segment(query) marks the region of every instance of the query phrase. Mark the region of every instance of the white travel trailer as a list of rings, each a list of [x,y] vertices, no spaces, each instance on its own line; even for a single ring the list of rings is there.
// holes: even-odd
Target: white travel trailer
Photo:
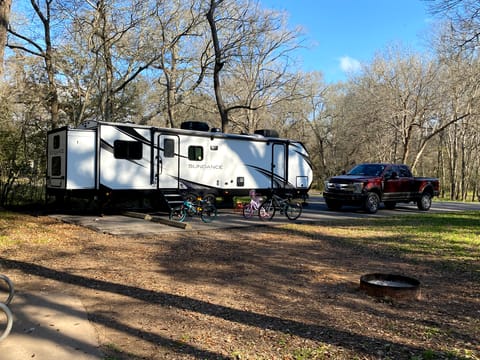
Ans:
[[[73,197],[98,199],[102,202],[112,198],[142,198],[160,206],[174,195],[187,196],[191,195],[211,198],[220,197],[231,199],[235,196],[246,196],[251,188],[261,193],[273,190],[279,194],[290,193],[295,196],[305,197],[312,183],[312,168],[307,151],[301,142],[270,136],[275,133],[269,130],[263,133],[269,136],[220,133],[217,128],[210,131],[205,123],[190,122],[182,124],[182,129],[152,127],[131,124],[88,121],[77,128],[65,127],[49,131],[47,142],[47,194],[56,198]]]

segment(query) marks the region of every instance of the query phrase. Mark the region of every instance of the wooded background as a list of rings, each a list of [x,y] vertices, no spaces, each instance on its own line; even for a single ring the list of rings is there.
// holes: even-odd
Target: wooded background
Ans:
[[[435,21],[428,38],[431,52],[419,53],[397,43],[379,51],[374,58],[344,82],[326,85],[321,72],[304,72],[301,68],[297,50],[308,45],[308,39],[301,28],[291,28],[287,22],[287,14],[265,8],[257,1],[231,0],[18,0],[0,0],[0,139],[0,206],[36,201],[42,198],[44,188],[46,132],[63,125],[76,126],[87,120],[128,122],[163,127],[179,127],[181,122],[190,120],[203,121],[230,133],[252,133],[258,129],[276,129],[282,136],[303,141],[311,155],[315,173],[315,186],[322,190],[324,179],[360,162],[377,161],[407,163],[416,175],[440,177],[443,198],[479,201],[480,131],[479,111],[480,73],[479,68],[480,3],[476,0],[425,0]]]

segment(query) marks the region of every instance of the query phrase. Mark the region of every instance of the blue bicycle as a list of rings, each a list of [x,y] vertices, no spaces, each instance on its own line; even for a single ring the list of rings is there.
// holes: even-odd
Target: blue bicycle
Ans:
[[[212,221],[217,215],[217,210],[215,206],[211,203],[205,200],[199,199],[197,201],[193,201],[185,200],[181,206],[173,208],[170,213],[170,220],[173,220],[181,222],[185,221],[187,216],[200,216],[203,222],[208,223]]]

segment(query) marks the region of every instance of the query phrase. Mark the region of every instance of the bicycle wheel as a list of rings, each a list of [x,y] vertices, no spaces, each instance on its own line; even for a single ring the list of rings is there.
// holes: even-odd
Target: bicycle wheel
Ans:
[[[3,325],[4,321],[5,321],[6,325],[4,331],[3,329],[3,333],[0,327],[0,342],[4,340],[9,334],[12,328],[13,320],[13,316],[9,308],[4,303],[0,302],[0,326],[3,327]],[[5,320],[2,319],[1,311],[5,314]]]
[[[2,281],[6,283],[7,287],[7,289],[5,289],[1,284],[0,287],[0,303],[4,303],[5,305],[9,305],[14,295],[14,288],[13,284],[9,278],[6,275],[0,274],[0,280],[4,280]],[[8,293],[8,295],[5,301],[3,299],[3,293],[4,291]]]
[[[262,204],[259,209],[259,218],[264,221],[268,220],[272,220],[275,214],[276,210],[272,199],[268,199],[263,203]]]
[[[182,207],[176,207],[178,208],[173,208],[170,213],[170,220],[182,222],[184,221],[187,215],[186,210]]]
[[[211,204],[206,204],[203,208],[201,212],[201,218],[203,222],[208,223],[212,221],[217,215],[217,210],[215,206]]]
[[[253,205],[249,203],[245,205],[244,204],[243,211],[243,216],[246,218],[251,218],[255,212],[252,206]]]
[[[296,220],[302,213],[303,209],[300,203],[288,203],[286,204],[285,213],[286,217],[290,220]]]

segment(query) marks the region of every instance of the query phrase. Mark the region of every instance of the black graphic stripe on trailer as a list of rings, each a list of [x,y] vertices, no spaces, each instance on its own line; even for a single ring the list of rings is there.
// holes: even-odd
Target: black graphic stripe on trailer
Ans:
[[[273,181],[276,186],[277,187],[281,188],[287,186],[293,186],[293,184],[288,183],[287,179],[284,178],[274,173],[263,168],[257,167],[259,166],[249,165],[246,166],[252,168],[265,177],[270,180],[273,176]]]

